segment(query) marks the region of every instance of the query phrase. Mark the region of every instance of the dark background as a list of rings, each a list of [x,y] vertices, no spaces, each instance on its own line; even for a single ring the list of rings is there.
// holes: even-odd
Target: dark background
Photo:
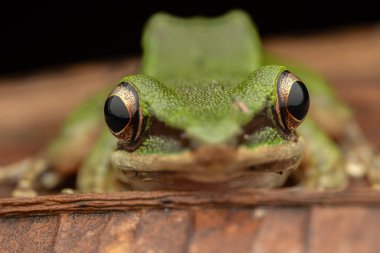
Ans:
[[[365,1],[357,1],[350,3],[341,1],[337,2],[310,1],[298,2],[288,0],[277,3],[273,1],[240,1],[216,2],[212,1],[192,2],[176,1],[177,4],[159,1],[130,1],[116,2],[104,1],[100,3],[78,1],[74,3],[53,1],[46,3],[41,3],[29,1],[24,3],[14,2],[0,8],[0,57],[1,61],[0,74],[9,74],[30,72],[37,69],[53,67],[72,62],[93,59],[105,59],[123,57],[140,53],[140,47],[139,42],[143,25],[149,16],[158,11],[165,11],[181,16],[204,15],[214,16],[219,15],[233,8],[240,8],[249,12],[257,24],[261,34],[266,35],[282,33],[299,33],[306,34],[317,31],[351,25],[370,24],[380,21],[380,12],[377,6]]]

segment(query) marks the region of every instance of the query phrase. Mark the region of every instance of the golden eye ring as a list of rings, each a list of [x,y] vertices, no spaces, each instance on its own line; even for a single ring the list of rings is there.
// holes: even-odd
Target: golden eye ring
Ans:
[[[137,143],[145,127],[145,118],[142,112],[140,100],[136,90],[129,82],[122,82],[113,90],[107,98],[104,107],[104,115],[106,123],[111,133],[122,142],[131,147]]]
[[[310,100],[308,91],[304,83],[296,76],[290,72],[286,70],[281,73],[278,79],[277,84],[277,100],[275,108],[277,120],[283,129],[292,131],[300,125],[306,116],[309,109],[310,104]]]

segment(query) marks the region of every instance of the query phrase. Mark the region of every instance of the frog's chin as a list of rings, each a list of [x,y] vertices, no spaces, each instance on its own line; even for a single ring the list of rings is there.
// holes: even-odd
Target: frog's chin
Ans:
[[[116,168],[118,179],[127,184],[133,189],[138,190],[155,190],[174,189],[178,190],[225,189],[275,187],[281,186],[285,181],[291,171],[296,169],[300,163],[302,152],[302,139],[295,141],[288,141],[282,144],[271,146],[256,147],[252,149],[245,147],[233,148],[221,145],[203,146],[193,151],[188,151],[175,154],[148,154],[126,153],[126,151],[120,150],[114,152],[111,159],[113,168]]]

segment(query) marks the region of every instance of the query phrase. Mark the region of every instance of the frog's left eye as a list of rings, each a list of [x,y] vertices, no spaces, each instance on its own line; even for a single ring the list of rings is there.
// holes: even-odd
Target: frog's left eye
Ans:
[[[277,119],[282,128],[288,130],[293,130],[299,126],[302,122],[307,114],[309,107],[310,102],[308,90],[302,81],[295,75],[288,71],[283,71],[280,76],[277,83],[277,92],[276,113]]]
[[[145,118],[142,112],[138,94],[135,88],[130,83],[124,82],[116,87],[107,98],[104,107],[104,112],[105,120],[110,131],[113,135],[126,144],[131,147],[135,146],[134,144],[138,142],[139,138],[145,127]]]

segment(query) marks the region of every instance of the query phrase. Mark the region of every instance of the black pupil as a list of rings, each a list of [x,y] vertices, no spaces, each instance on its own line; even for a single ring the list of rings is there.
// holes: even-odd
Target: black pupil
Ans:
[[[105,101],[104,112],[105,120],[109,128],[115,133],[119,132],[124,129],[130,120],[131,116],[124,103],[118,96],[111,96]]]
[[[310,100],[309,99],[309,95],[306,87],[301,81],[297,81],[293,83],[288,96],[287,105],[288,112],[294,117],[299,120],[302,120],[306,115],[308,111],[309,107]]]

